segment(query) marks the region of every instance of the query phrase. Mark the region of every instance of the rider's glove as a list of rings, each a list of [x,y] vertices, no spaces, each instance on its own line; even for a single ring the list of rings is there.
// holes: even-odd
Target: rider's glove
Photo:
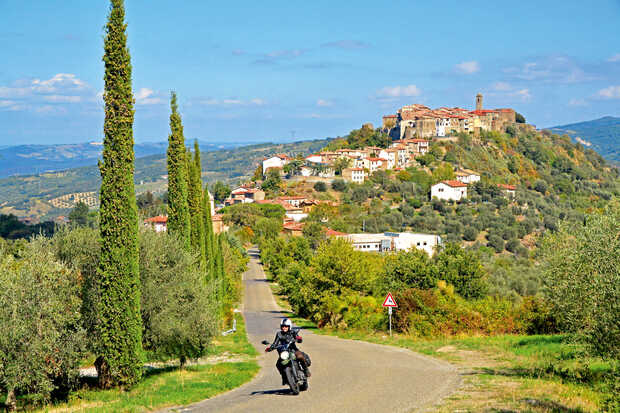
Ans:
[[[303,340],[301,336],[296,336],[296,340],[298,343],[302,343]]]
[[[265,352],[270,352],[271,351],[271,347],[266,347],[265,350]]]

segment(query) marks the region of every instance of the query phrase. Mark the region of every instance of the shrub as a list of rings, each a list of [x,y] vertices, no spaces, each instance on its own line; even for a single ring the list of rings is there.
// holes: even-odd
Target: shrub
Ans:
[[[505,248],[506,250],[513,253],[517,253],[518,250],[521,245],[521,244],[518,239],[514,238],[512,238],[506,243]]]
[[[620,254],[620,207],[615,204],[602,214],[587,216],[585,224],[562,223],[556,233],[548,233],[543,240],[541,251],[546,294],[549,298],[554,316],[557,317],[561,329],[583,338],[595,352],[605,357],[616,358],[620,357],[620,308],[618,304],[620,300],[620,262],[618,258]]]
[[[7,392],[6,406],[10,409],[15,408],[17,392],[29,394],[35,401],[47,401],[53,396],[64,396],[77,379],[79,364],[85,349],[85,332],[81,325],[80,314],[81,302],[79,296],[80,281],[78,273],[55,260],[47,241],[40,238],[26,246],[20,259],[7,255],[0,256],[0,324],[3,330],[0,336],[0,387]]]
[[[500,253],[504,250],[504,241],[500,236],[493,234],[492,234],[488,236],[488,240],[487,245],[495,250],[495,252]]]
[[[218,332],[218,303],[216,297],[216,290],[219,286],[207,280],[204,272],[199,269],[197,258],[183,249],[177,239],[167,234],[147,230],[140,233],[140,249],[141,309],[143,329],[143,346],[161,358],[174,357],[179,358],[182,366],[188,358],[197,358],[205,354],[212,339]]]
[[[415,337],[423,337],[427,338],[465,334],[471,335],[510,334],[523,333],[527,326],[521,319],[519,309],[506,299],[488,297],[469,301],[465,300],[455,293],[452,286],[440,281],[437,288],[429,290],[409,289],[396,293],[395,298],[399,305],[394,317],[394,327],[399,331],[405,332]]]
[[[332,181],[331,185],[332,189],[339,192],[343,192],[346,191],[347,187],[347,183],[342,179],[336,179]]]
[[[326,183],[322,182],[316,182],[313,187],[315,191],[320,192],[325,192],[327,191],[327,187]]]
[[[479,256],[475,252],[463,249],[461,246],[455,243],[448,243],[444,247],[434,258],[436,277],[453,285],[457,293],[466,298],[475,298],[484,296],[488,289],[485,280],[486,276],[486,272],[482,266]]]
[[[465,228],[463,235],[463,239],[469,241],[475,241],[479,233],[479,232],[475,227],[471,226]]]
[[[547,189],[547,184],[545,181],[541,180],[537,180],[534,186],[534,190],[544,195],[546,193]]]

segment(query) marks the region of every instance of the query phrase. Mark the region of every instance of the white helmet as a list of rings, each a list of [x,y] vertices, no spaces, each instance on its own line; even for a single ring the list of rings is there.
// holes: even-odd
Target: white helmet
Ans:
[[[280,328],[286,326],[289,328],[289,332],[290,331],[292,327],[292,323],[290,319],[286,318],[283,318],[280,324]]]

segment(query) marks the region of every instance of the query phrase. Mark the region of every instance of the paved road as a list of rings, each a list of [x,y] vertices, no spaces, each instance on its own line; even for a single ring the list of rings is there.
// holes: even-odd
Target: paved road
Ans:
[[[256,378],[248,384],[224,394],[174,411],[191,412],[278,412],[291,409],[296,412],[338,413],[355,412],[407,412],[423,410],[432,411],[432,404],[455,389],[459,382],[456,370],[449,365],[417,354],[404,349],[336,338],[303,331],[304,342],[300,347],[310,355],[312,362],[309,390],[297,396],[290,394],[288,388],[281,385],[281,379],[275,368],[276,352],[265,354],[259,358],[261,369]],[[265,339],[271,341],[278,327],[282,314],[274,299],[257,256],[257,251],[250,251],[252,257],[248,270],[244,275],[244,303],[243,312],[250,341],[262,352],[266,347],[259,343]]]

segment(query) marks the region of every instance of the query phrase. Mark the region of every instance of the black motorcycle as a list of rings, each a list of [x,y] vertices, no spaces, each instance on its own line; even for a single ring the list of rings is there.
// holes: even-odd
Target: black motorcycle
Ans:
[[[274,349],[277,350],[280,363],[284,366],[284,370],[288,385],[294,395],[298,395],[300,391],[306,391],[308,388],[308,379],[305,374],[300,362],[296,357],[295,352],[289,349],[290,345],[295,342],[293,340],[283,344],[279,345]],[[267,345],[272,344],[266,340],[262,340],[262,344]]]

